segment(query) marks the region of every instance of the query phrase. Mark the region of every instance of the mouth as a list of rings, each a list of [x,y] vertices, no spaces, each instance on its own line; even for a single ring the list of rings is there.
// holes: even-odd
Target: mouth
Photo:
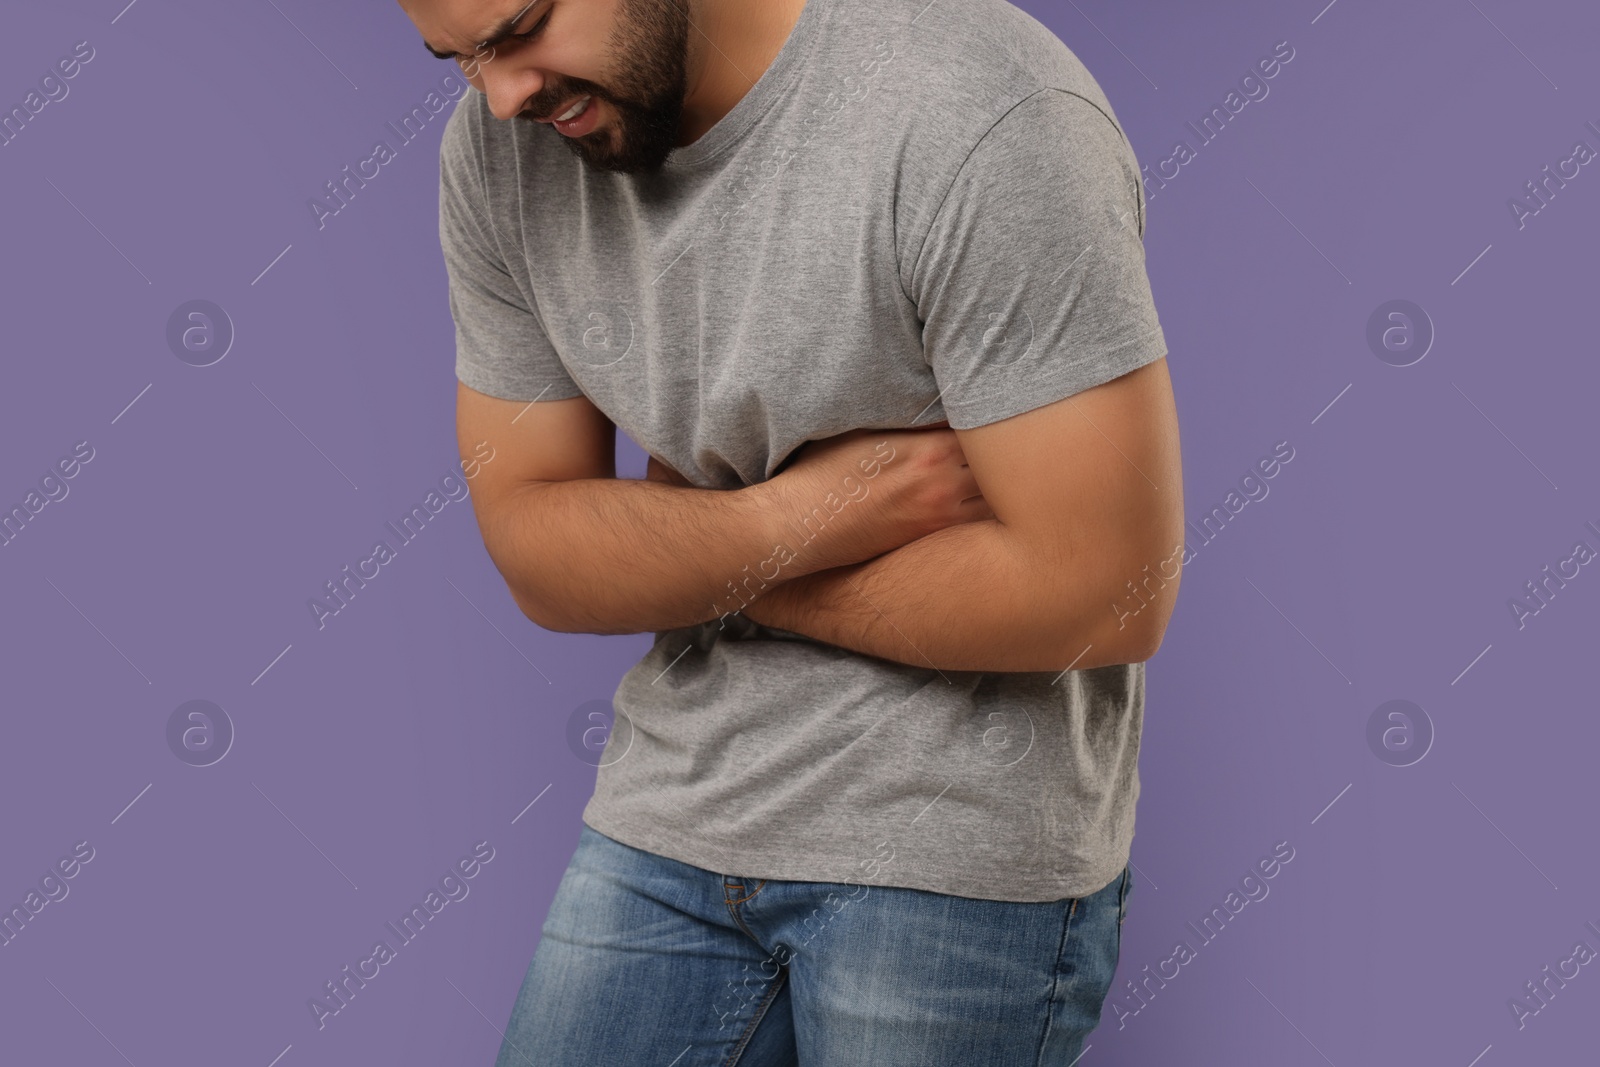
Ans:
[[[585,96],[580,98],[562,113],[553,117],[553,121],[564,122],[574,119],[588,104],[592,98]]]
[[[576,99],[560,112],[536,120],[553,125],[559,132],[568,137],[581,136],[592,131],[598,120],[593,96],[586,95]]]

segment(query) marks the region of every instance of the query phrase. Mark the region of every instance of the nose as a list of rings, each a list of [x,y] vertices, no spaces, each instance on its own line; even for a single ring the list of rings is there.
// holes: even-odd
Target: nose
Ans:
[[[515,68],[510,60],[502,58],[498,63],[492,62],[480,68],[479,87],[487,96],[491,112],[498,119],[509,120],[524,110],[528,101],[543,88],[544,79],[540,72],[530,67]]]

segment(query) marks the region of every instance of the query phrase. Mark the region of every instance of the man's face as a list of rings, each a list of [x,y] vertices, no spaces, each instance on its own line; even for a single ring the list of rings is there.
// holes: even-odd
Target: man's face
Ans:
[[[562,115],[587,95],[587,110],[568,123],[552,123],[576,156],[597,169],[632,173],[657,170],[676,143],[687,84],[688,0],[532,0],[438,0],[400,0],[431,50],[453,53],[469,83],[487,96],[497,118],[519,121],[550,120]],[[511,35],[481,51],[475,48],[503,19],[515,18]]]

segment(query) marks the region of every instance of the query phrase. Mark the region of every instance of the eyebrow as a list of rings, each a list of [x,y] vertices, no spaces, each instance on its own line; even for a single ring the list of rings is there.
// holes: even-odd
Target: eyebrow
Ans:
[[[540,0],[533,0],[514,15],[501,21],[490,31],[488,35],[476,48],[475,52],[497,45],[511,36],[520,21]],[[456,59],[458,53],[436,49],[424,40],[424,45],[428,52],[436,58],[444,60]]]

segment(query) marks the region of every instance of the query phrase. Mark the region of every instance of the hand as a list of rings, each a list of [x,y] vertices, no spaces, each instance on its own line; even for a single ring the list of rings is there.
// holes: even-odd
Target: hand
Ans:
[[[801,445],[783,471],[766,485],[779,489],[779,505],[795,515],[795,524],[814,515],[827,517],[823,528],[814,520],[799,532],[812,537],[802,551],[820,553],[829,567],[861,562],[954,524],[995,518],[969,468],[954,431],[944,421],[912,429],[859,429]],[[846,505],[835,513],[823,503],[830,493]]]

